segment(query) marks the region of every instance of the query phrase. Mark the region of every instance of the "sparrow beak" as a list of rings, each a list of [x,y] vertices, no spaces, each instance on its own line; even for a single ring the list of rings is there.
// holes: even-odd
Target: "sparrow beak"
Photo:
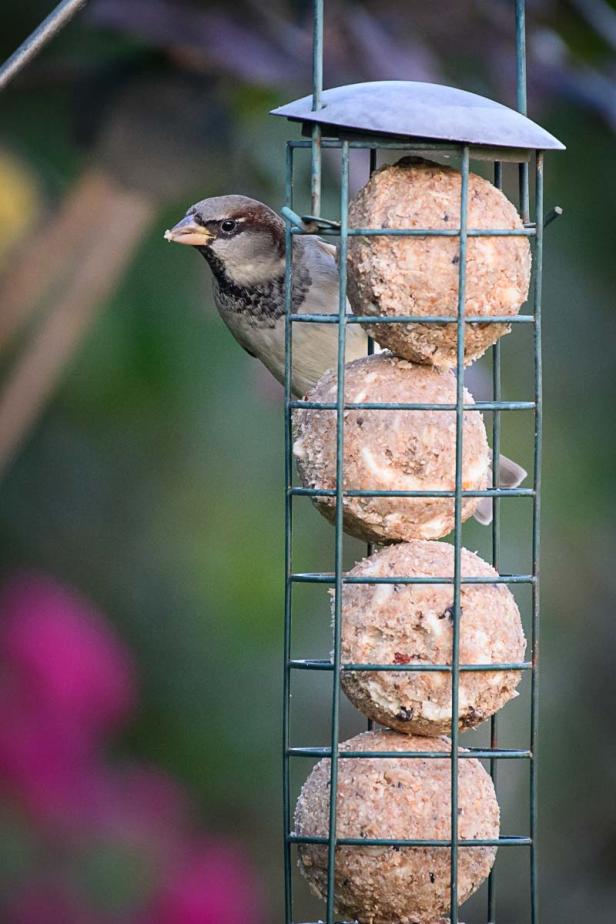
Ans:
[[[213,239],[214,234],[195,221],[194,217],[189,215],[185,217],[171,229],[165,231],[164,237],[167,241],[194,246],[205,246]]]

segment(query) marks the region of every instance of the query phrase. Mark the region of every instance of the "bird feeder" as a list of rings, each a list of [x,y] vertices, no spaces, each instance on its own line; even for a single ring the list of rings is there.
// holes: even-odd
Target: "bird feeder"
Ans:
[[[526,117],[525,1],[515,0],[517,110],[457,88],[391,80],[323,90],[323,0],[314,0],[313,93],[273,112],[301,125],[305,138],[287,144],[286,216],[286,467],[284,702],[284,762],[285,924],[297,924],[294,896],[293,851],[299,851],[303,870],[324,900],[325,924],[353,924],[336,920],[336,905],[360,924],[458,924],[458,906],[490,871],[496,848],[528,849],[528,921],[538,924],[537,797],[539,590],[542,386],[541,363],[541,305],[543,230],[561,209],[544,214],[543,189],[544,152],[564,149],[558,140]],[[349,490],[345,488],[345,418],[348,413],[453,413],[454,485],[437,491],[397,486]],[[348,324],[365,323],[385,340],[381,326],[454,329],[455,358],[437,350],[431,356],[455,369],[455,402],[346,400],[345,339]],[[447,213],[442,225],[398,227],[391,221],[364,227],[349,224],[349,167],[351,155],[368,149],[371,176],[377,168],[379,152],[399,151],[407,156],[449,161],[456,166],[459,191],[455,218]],[[373,238],[454,242],[455,312],[379,314],[370,303],[374,293],[349,255],[355,243]],[[369,559],[344,573],[345,500],[451,499],[453,514],[453,545],[439,545],[424,539],[376,553],[368,546]],[[389,660],[344,661],[344,587],[369,585],[372,595],[371,624],[362,618],[362,599],[354,595],[348,607],[355,624],[378,635],[379,622],[396,614],[387,602],[401,587],[410,593],[408,608],[417,619],[435,615],[441,644],[418,662],[407,651],[395,651]],[[468,411],[492,414],[492,459],[500,458],[502,414],[526,412],[534,417],[532,486],[503,487],[493,463],[491,486],[469,489],[464,478],[465,415]],[[533,335],[534,388],[528,401],[503,401],[501,385],[501,343],[493,337],[492,399],[468,405],[464,387],[464,366],[478,354],[464,350],[474,326],[530,325]],[[474,241],[520,238],[529,241],[534,257],[528,313],[473,313],[469,257]],[[316,233],[339,238],[340,299],[337,315],[294,314],[292,302],[292,248],[295,235]],[[338,359],[333,400],[293,400],[291,391],[292,327],[299,323],[332,323],[338,326]],[[333,413],[334,488],[296,486],[293,479],[293,416],[295,412]],[[303,582],[333,589],[333,653],[327,660],[296,658],[292,649],[293,589]],[[321,499],[335,525],[335,554],[331,572],[295,572],[292,559],[293,501],[302,495]],[[299,745],[290,739],[292,678],[299,671],[315,672],[324,679],[331,698],[331,732],[328,747]],[[474,225],[472,199],[482,191],[469,166],[474,160],[493,164],[493,189],[503,189],[503,164],[517,164],[519,177],[517,207],[521,217],[501,227]],[[497,767],[502,759],[528,763],[530,798],[528,833],[502,833],[498,826]],[[474,638],[477,664],[460,657],[466,643],[463,598],[491,651],[518,652],[523,641],[514,602],[503,593],[495,607],[486,594],[518,585],[530,585],[530,660],[487,660]],[[507,498],[531,498],[531,566],[527,574],[501,571],[501,501]],[[0,68],[0,91],[88,1],[88,0],[63,0]],[[530,675],[529,746],[502,747],[496,711],[513,693],[521,672]],[[402,702],[380,704],[364,675],[380,675],[379,695],[388,696],[388,678],[404,673],[416,697],[444,674],[451,694],[448,714],[428,694],[414,716]],[[462,549],[463,514],[470,498],[492,499],[491,565]],[[374,716],[395,730],[374,729],[341,743],[339,725],[341,680],[361,705],[367,697]],[[336,149],[340,156],[339,220],[321,215],[322,150]],[[311,154],[311,213],[301,217],[294,208],[295,155],[304,148]],[[489,748],[459,748],[460,730],[476,723],[478,708],[492,715]],[[319,760],[304,786],[292,821],[291,761]],[[347,314],[347,281],[370,309],[366,316]],[[488,879],[486,921],[496,924],[496,881],[492,871]],[[505,685],[487,695],[480,675],[499,676]],[[424,251],[428,271],[423,278],[430,285],[430,261],[449,252],[443,247]],[[427,729],[444,725],[451,737],[422,737]],[[417,341],[410,346],[419,363],[431,359]],[[418,607],[412,590],[424,588],[429,597]],[[509,623],[506,640],[495,617],[490,625],[490,613]],[[450,588],[452,604],[443,608],[442,588]],[[399,166],[398,173],[415,170],[412,162]],[[406,350],[402,333],[393,348]],[[475,587],[475,604],[464,592]],[[409,735],[398,732],[408,721]]]
[[[344,921],[430,924],[459,921],[459,902],[469,895],[465,877],[470,854],[498,849],[520,849],[529,851],[528,878],[518,889],[528,893],[528,922],[538,924],[537,883],[537,782],[539,591],[542,384],[541,379],[541,295],[544,228],[561,210],[545,215],[543,196],[544,152],[564,149],[558,140],[526,116],[525,3],[516,0],[512,28],[516,36],[517,110],[454,87],[404,81],[384,81],[323,89],[323,1],[314,0],[313,93],[272,111],[301,126],[303,138],[287,143],[286,217],[286,576],[284,668],[284,754],[285,924],[297,924],[295,856],[323,902],[322,918],[328,924]],[[533,390],[525,401],[503,400],[501,384],[501,342],[492,338],[492,398],[472,405],[474,410],[491,414],[492,458],[500,457],[502,416],[509,413],[528,413],[534,418],[533,466],[529,485],[504,488],[493,464],[490,480],[483,488],[469,488],[463,477],[465,425],[465,341],[475,325],[528,325],[532,330]],[[351,413],[390,413],[450,413],[455,467],[452,486],[435,492],[393,482],[387,487],[349,489],[345,480],[345,430]],[[370,321],[371,333],[383,325],[452,328],[454,397],[447,403],[371,400],[346,392],[345,335],[348,325]],[[343,640],[344,588],[363,584],[382,594],[401,588],[449,588],[452,602],[445,614],[451,654],[440,663],[397,652],[386,661],[345,662]],[[450,499],[453,525],[451,567],[437,574],[447,556],[435,556],[438,567],[396,573],[363,564],[345,572],[343,554],[346,503],[377,497],[390,501],[436,497]],[[352,258],[354,243],[396,238],[432,243],[444,240],[455,249],[455,311],[380,313],[373,303],[369,316],[347,311],[347,292],[357,284]],[[369,174],[372,178],[381,157],[392,153],[454,165],[458,191],[456,209],[443,226],[401,226],[392,221],[359,228],[349,221],[349,163],[369,151]],[[365,694],[361,673],[388,679],[397,673],[416,678],[446,678],[450,688],[449,739],[408,737],[408,747],[396,732],[376,730],[357,744],[340,740],[340,690],[353,685]],[[529,659],[462,661],[460,652],[464,626],[462,601],[469,584],[489,590],[529,585]],[[532,275],[526,311],[487,315],[468,310],[469,252],[478,238],[491,244],[514,239],[532,251]],[[501,745],[497,714],[491,715],[489,747],[462,749],[464,680],[487,673],[508,678],[507,700],[521,676],[530,687],[529,741],[515,747]],[[340,292],[337,315],[295,314],[292,305],[292,251],[294,236],[314,233],[339,239]],[[338,365],[329,384],[301,401],[291,394],[292,330],[295,324],[333,323],[338,325]],[[299,658],[291,645],[295,587],[307,583],[329,586],[332,592],[333,634],[331,658]],[[293,472],[293,419],[298,413],[335,414],[329,446],[333,448],[333,486],[296,484]],[[325,507],[335,529],[335,551],[331,571],[295,572],[292,556],[296,499],[307,495]],[[297,672],[315,671],[329,692],[331,728],[327,747],[291,740],[291,696]],[[531,805],[527,831],[494,831],[481,813],[492,809],[492,784],[498,796],[497,769],[502,759],[527,762]],[[476,161],[492,164],[491,189],[500,197],[505,169],[518,171],[516,206],[520,218],[503,226],[478,227],[472,219],[476,182],[470,166]],[[530,497],[531,566],[526,574],[501,571],[501,501],[507,498]],[[492,499],[491,561],[469,574],[462,542],[463,512],[471,497]],[[365,787],[364,800],[394,779],[402,790],[405,762],[418,761],[413,779],[421,805],[415,812],[407,792],[389,819],[382,808],[352,804],[362,779],[378,781]],[[443,760],[447,769],[446,823],[442,823],[443,793],[432,792],[437,829],[409,836],[399,818],[420,818],[427,808],[421,780],[443,779]],[[339,216],[331,218],[321,213],[322,153],[330,148],[340,153]],[[479,787],[486,797],[476,808],[478,835],[469,831],[465,798],[469,759],[480,782],[483,761],[493,782]],[[311,214],[300,215],[295,206],[297,153],[309,148],[311,159]],[[308,777],[293,817],[292,761],[320,761]],[[432,850],[446,860],[448,882],[444,892],[434,871],[425,867],[421,888],[416,882]],[[379,889],[392,888],[417,892],[417,902],[401,906],[386,894],[379,906]],[[485,922],[496,923],[496,880],[492,871],[488,881]],[[408,880],[395,854],[398,879],[391,873],[392,851],[412,851]],[[440,761],[438,771],[423,773],[421,761]],[[361,812],[371,814],[375,825],[360,827]],[[406,553],[389,557],[398,563],[417,559]],[[520,651],[520,634],[515,634],[512,651]],[[398,805],[394,790],[383,799]]]

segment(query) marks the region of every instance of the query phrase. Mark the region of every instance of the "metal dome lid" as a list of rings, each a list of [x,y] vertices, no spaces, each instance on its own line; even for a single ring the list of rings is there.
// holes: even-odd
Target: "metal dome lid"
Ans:
[[[333,137],[345,132],[385,135],[390,137],[449,141],[503,148],[546,150],[564,150],[565,146],[551,134],[519,112],[492,100],[470,92],[447,86],[413,81],[376,81],[348,85],[324,90],[321,95],[322,109],[312,110],[312,94],[272,110],[271,114],[306,123],[322,125],[326,136],[330,130]]]

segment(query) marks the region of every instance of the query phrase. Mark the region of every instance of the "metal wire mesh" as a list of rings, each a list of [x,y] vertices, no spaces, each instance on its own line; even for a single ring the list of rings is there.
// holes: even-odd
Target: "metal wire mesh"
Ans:
[[[543,152],[534,151],[534,222],[530,214],[529,162],[522,160],[519,165],[519,206],[525,230],[481,230],[467,227],[467,203],[470,165],[474,151],[466,144],[404,144],[377,139],[348,140],[322,139],[321,127],[313,125],[311,141],[288,142],[286,160],[286,250],[285,273],[286,330],[285,397],[285,559],[286,565],[284,658],[283,787],[285,902],[285,924],[294,924],[293,846],[300,843],[323,843],[328,849],[326,924],[334,924],[335,851],[338,846],[449,847],[451,852],[451,924],[458,923],[457,876],[459,848],[470,849],[474,846],[520,846],[529,848],[529,901],[531,924],[538,924],[537,865],[537,775],[540,507],[542,387],[541,350],[541,299],[543,228],[558,212],[554,211],[543,221]],[[344,401],[346,327],[363,319],[346,315],[346,262],[349,237],[378,235],[452,236],[460,240],[457,317],[370,317],[371,323],[457,324],[457,392],[455,405],[362,403]],[[465,324],[475,321],[533,326],[534,392],[532,401],[502,401],[500,342],[493,345],[493,400],[474,403],[471,409],[493,413],[492,440],[494,457],[500,455],[502,412],[525,411],[534,416],[534,459],[532,488],[499,488],[495,474],[491,488],[472,492],[462,488],[463,413],[469,407],[463,402]],[[451,759],[451,838],[444,840],[337,837],[337,777],[340,758]],[[456,410],[456,477],[453,491],[343,491],[344,410]],[[346,671],[438,671],[452,674],[452,744],[450,753],[431,751],[387,752],[339,751],[340,675]],[[351,583],[448,584],[454,586],[452,664],[345,664],[341,658],[341,610],[343,585]],[[395,576],[365,578],[346,576],[343,569],[343,500],[344,496],[453,497],[455,513],[453,578]],[[353,149],[369,149],[371,173],[376,167],[378,149],[423,153],[433,151],[460,155],[462,177],[459,228],[451,230],[407,230],[348,229],[349,160]],[[309,148],[311,159],[311,213],[318,218],[321,212],[322,152],[325,147],[340,150],[339,221],[320,224],[319,234],[339,236],[340,293],[337,315],[294,314],[292,310],[292,252],[294,236],[308,232],[294,209],[294,153]],[[528,584],[531,589],[531,661],[517,663],[459,664],[460,590],[467,583]],[[491,839],[458,839],[458,760],[468,758],[487,760],[496,787],[499,760],[528,760],[530,789],[529,835],[505,835]],[[530,743],[527,749],[500,748],[497,715],[491,719],[490,746],[458,752],[459,676],[464,671],[504,671],[514,669],[531,673]],[[534,248],[531,313],[514,317],[475,317],[465,314],[466,250],[469,237],[527,235]],[[493,498],[492,561],[498,571],[501,555],[501,500],[506,497],[532,497],[532,564],[530,573],[502,574],[495,578],[464,577],[461,573],[462,499],[468,496]],[[335,323],[338,327],[337,395],[334,403],[295,401],[291,394],[292,328],[295,323]],[[295,408],[336,410],[336,489],[329,491],[296,487],[293,482],[291,418]],[[293,501],[296,496],[333,496],[336,502],[334,567],[332,572],[295,572],[293,568]],[[303,583],[332,585],[334,589],[333,658],[326,660],[293,658],[291,645],[294,585]],[[329,835],[318,837],[299,836],[292,831],[290,765],[293,758],[317,759],[331,757]],[[292,675],[297,671],[317,671],[331,674],[331,731],[329,747],[292,746],[290,730]],[[1,90],[85,4],[87,0],[63,0],[0,68]],[[514,0],[517,76],[517,109],[526,113],[525,2]],[[314,0],[313,59],[313,109],[320,109],[323,84],[323,0]],[[488,880],[487,922],[496,923],[496,885],[493,871]],[[503,169],[494,155],[494,184],[502,189]]]
[[[528,885],[531,924],[538,924],[537,865],[537,744],[538,692],[540,489],[541,455],[541,297],[543,230],[543,153],[537,150],[519,158],[519,204],[524,230],[484,230],[468,227],[468,196],[470,165],[474,152],[468,144],[408,143],[365,137],[360,140],[321,138],[322,129],[314,124],[310,141],[288,141],[286,164],[286,356],[285,413],[286,502],[285,525],[286,581],[285,603],[283,779],[285,843],[285,924],[295,923],[293,851],[296,844],[324,844],[328,849],[326,924],[334,924],[336,847],[343,846],[450,847],[450,924],[458,923],[458,850],[487,845],[528,847],[530,855]],[[456,317],[370,317],[370,323],[457,324],[457,388],[455,405],[401,404],[344,401],[346,327],[364,319],[346,314],[347,253],[349,237],[356,235],[445,236],[459,238],[458,303]],[[502,413],[523,411],[534,415],[534,458],[532,488],[499,488],[494,464],[492,486],[480,492],[462,489],[463,413],[472,406],[464,405],[464,324],[474,321],[531,325],[533,333],[534,393],[531,401],[507,401],[502,399],[500,342],[492,348],[492,401],[478,401],[472,408],[492,413],[492,445],[495,459],[501,454]],[[337,789],[339,761],[344,758],[451,759],[451,838],[446,840],[337,837]],[[389,490],[343,490],[344,411],[357,410],[456,410],[456,477],[453,491]],[[380,584],[450,584],[454,587],[452,664],[347,664],[341,659],[341,614],[343,586],[351,583]],[[339,751],[341,672],[348,671],[438,671],[452,674],[451,752],[417,751]],[[349,576],[343,570],[343,498],[354,497],[452,497],[454,501],[454,576],[438,578],[401,575],[374,578]],[[460,159],[461,185],[459,227],[453,230],[348,228],[349,164],[353,149],[370,150],[370,173],[376,168],[378,149],[457,154]],[[311,160],[311,218],[320,218],[323,149],[334,148],[340,153],[339,222],[317,221],[318,234],[339,236],[340,291],[337,315],[295,314],[291,306],[293,237],[310,232],[294,208],[295,153],[309,147]],[[460,664],[460,589],[467,583],[531,585],[530,661],[518,663]],[[458,826],[458,761],[468,757],[486,760],[496,789],[500,759],[528,761],[530,794],[529,835],[504,835],[493,839],[460,840]],[[533,249],[533,278],[530,299],[531,313],[510,317],[475,318],[465,313],[466,255],[469,237],[528,236]],[[459,752],[459,679],[462,671],[515,670],[530,672],[530,738],[528,748],[500,748],[497,715],[490,719],[490,747]],[[464,577],[461,572],[463,498],[468,497],[493,497],[494,513],[491,531],[492,563],[498,572],[501,561],[501,499],[508,497],[532,497],[531,573],[500,574],[493,578]],[[326,403],[293,399],[291,387],[293,325],[300,323],[333,323],[338,327],[337,401]],[[292,414],[299,409],[336,411],[336,488],[327,490],[294,486],[292,455]],[[293,564],[293,501],[298,496],[328,496],[336,499],[334,569],[330,572],[295,572]],[[333,586],[333,653],[331,659],[299,659],[292,656],[293,588],[300,582]],[[292,682],[296,671],[318,671],[331,675],[331,727],[329,747],[294,746],[290,736]],[[297,758],[321,759],[330,757],[329,835],[301,837],[292,830],[291,761]],[[515,30],[517,71],[517,108],[526,113],[525,3],[515,0]],[[314,0],[313,110],[321,107],[323,60],[323,0]],[[486,922],[496,923],[496,882],[493,870],[488,880]],[[494,184],[503,187],[503,166],[494,151]],[[534,175],[533,221],[530,212],[530,159]]]

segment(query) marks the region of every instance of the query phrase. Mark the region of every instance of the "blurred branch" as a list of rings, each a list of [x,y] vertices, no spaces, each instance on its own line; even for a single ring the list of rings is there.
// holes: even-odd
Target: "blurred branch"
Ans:
[[[68,255],[74,266],[72,274],[67,281],[61,296],[44,319],[16,361],[0,394],[0,476],[4,474],[14,455],[40,414],[68,362],[82,340],[100,308],[116,286],[118,278],[130,261],[154,214],[154,208],[144,197],[120,187],[110,179],[99,176],[96,182],[105,184],[105,195],[96,215],[96,234],[90,229],[85,250],[75,263],[75,253],[68,247]]]
[[[88,0],[63,0],[39,25],[0,68],[0,90],[4,89],[7,85],[45,46],[74,16],[84,5]]]
[[[26,241],[22,243],[10,269],[0,279],[0,302],[2,309],[0,316],[0,352],[5,349],[38,309],[44,296],[58,280],[66,274],[75,261],[75,254],[93,234],[94,216],[98,216],[106,198],[109,182],[105,175],[95,170],[87,170],[71,188],[58,211],[44,227],[31,230]]]
[[[407,36],[401,41],[394,37],[386,27],[385,22],[358,5],[353,15],[349,16],[347,27],[357,47],[357,51],[366,69],[366,79],[382,80],[387,79],[403,79],[430,82],[440,82],[444,78],[439,62],[426,43],[422,41],[418,35]]]

